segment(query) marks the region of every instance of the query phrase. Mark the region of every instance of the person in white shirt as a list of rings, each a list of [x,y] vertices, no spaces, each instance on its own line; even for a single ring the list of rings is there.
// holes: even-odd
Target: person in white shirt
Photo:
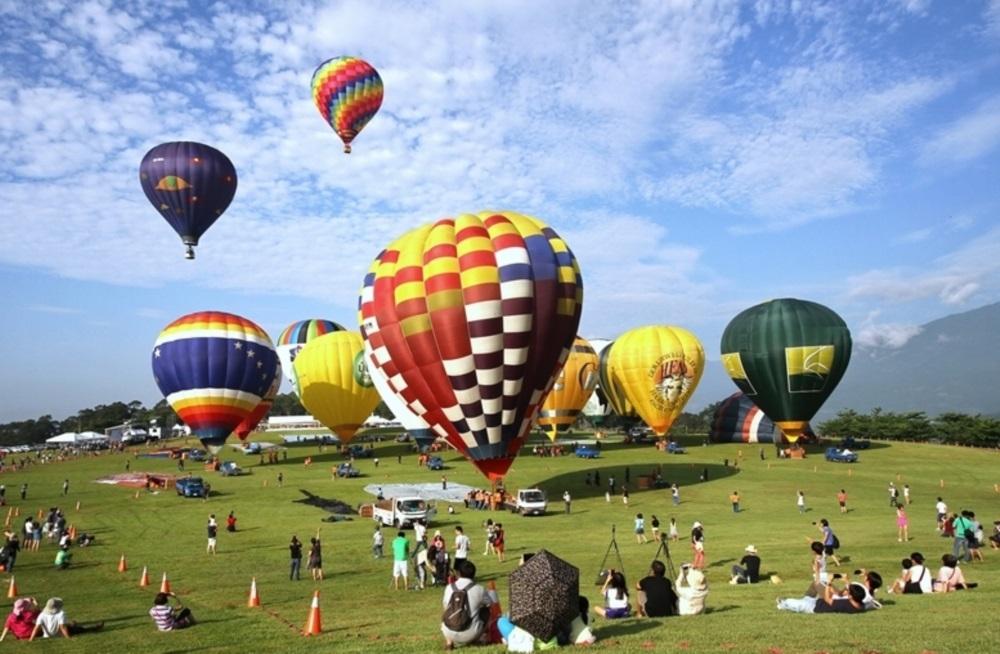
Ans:
[[[708,590],[707,581],[704,575],[700,570],[693,568],[686,563],[681,565],[681,571],[675,585],[678,601],[678,615],[696,615],[704,612]]]
[[[470,562],[465,561],[455,566],[459,578],[453,583],[446,586],[443,596],[442,606],[447,614],[452,596],[455,590],[464,590],[466,594],[468,605],[467,627],[461,631],[457,631],[448,627],[442,619],[441,630],[446,642],[446,649],[452,649],[456,645],[468,645],[480,640],[487,630],[489,619],[489,607],[493,604],[493,600],[483,587],[475,583],[476,567]]]
[[[469,551],[471,547],[471,541],[461,526],[456,526],[455,529],[456,536],[454,546],[455,546],[454,565],[455,570],[459,570],[459,564],[467,560]]]
[[[948,507],[941,497],[938,497],[935,507],[936,511],[937,529],[938,531],[942,531],[944,526],[943,522],[947,519]]]
[[[103,629],[104,623],[100,622],[95,625],[87,627],[74,622],[68,623],[63,608],[63,599],[54,597],[48,600],[44,609],[37,617],[36,623],[29,640],[34,640],[40,632],[45,638],[61,636],[67,638],[90,631],[98,631]]]

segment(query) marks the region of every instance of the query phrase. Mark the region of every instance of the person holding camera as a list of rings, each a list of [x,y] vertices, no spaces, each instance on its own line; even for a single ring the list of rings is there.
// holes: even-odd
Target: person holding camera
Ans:
[[[629,597],[625,578],[623,574],[613,569],[610,569],[601,591],[605,599],[605,605],[594,608],[595,612],[602,617],[609,619],[616,619],[629,617],[630,613]]]
[[[676,583],[676,593],[678,597],[678,615],[684,616],[704,613],[708,590],[707,579],[701,570],[694,568],[692,564],[685,563],[681,565],[681,570]]]

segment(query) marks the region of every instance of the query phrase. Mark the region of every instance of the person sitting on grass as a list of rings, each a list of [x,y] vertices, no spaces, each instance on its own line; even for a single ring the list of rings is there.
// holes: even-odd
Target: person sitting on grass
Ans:
[[[176,598],[176,594],[160,592],[155,596],[153,607],[149,610],[149,614],[153,619],[158,631],[169,631],[191,627],[195,622],[190,609],[181,606],[179,600],[176,606],[172,607],[169,603],[171,597]]]
[[[487,644],[490,636],[489,622],[490,616],[490,607],[493,601],[483,587],[475,582],[476,568],[470,561],[464,560],[455,565],[460,578],[446,586],[442,603],[444,611],[442,617],[441,630],[444,637],[446,649],[452,649],[457,645],[468,645],[478,643]]]
[[[33,598],[25,597],[15,600],[12,611],[7,618],[3,630],[0,634],[0,641],[4,640],[8,633],[12,633],[17,640],[29,640],[35,626],[39,611],[37,604]]]
[[[676,592],[678,596],[678,615],[697,615],[703,613],[705,609],[705,603],[708,593],[707,581],[703,572],[684,562],[681,566],[681,570],[676,583]]]
[[[942,567],[939,569],[937,577],[933,582],[934,592],[951,592],[975,588],[979,584],[966,582],[957,557],[951,554],[946,554],[942,556]]]
[[[45,638],[56,637],[60,635],[67,638],[84,633],[102,630],[105,623],[100,622],[92,626],[85,626],[75,622],[67,622],[63,607],[63,599],[54,597],[48,600],[44,609],[38,616],[36,623],[29,640],[34,640],[40,632]]]
[[[666,567],[663,562],[657,560],[652,562],[649,575],[641,580],[636,584],[637,594],[637,615],[648,617],[665,617],[677,614],[677,596],[672,587],[669,579],[665,578]]]
[[[623,573],[611,569],[600,592],[605,597],[605,606],[594,607],[595,613],[607,619],[616,619],[628,617],[630,612],[629,598],[625,578]]]
[[[822,597],[778,598],[776,602],[778,609],[801,613],[863,613],[866,609],[866,600],[870,594],[866,587],[858,583],[851,583],[848,574],[834,574],[833,579],[843,578],[846,587],[840,591],[836,590],[832,582],[824,586]]]
[[[67,569],[71,563],[72,555],[69,551],[69,545],[64,545],[59,548],[54,563],[57,568],[61,570]]]
[[[897,579],[889,590],[890,593],[916,594],[931,593],[933,588],[931,575],[926,568],[922,554],[918,552],[912,552],[910,557],[902,560],[903,571],[901,577]]]
[[[730,583],[734,585],[739,584],[754,584],[758,583],[759,579],[761,560],[754,545],[748,545],[745,549],[745,554],[738,565],[732,565],[732,576]]]

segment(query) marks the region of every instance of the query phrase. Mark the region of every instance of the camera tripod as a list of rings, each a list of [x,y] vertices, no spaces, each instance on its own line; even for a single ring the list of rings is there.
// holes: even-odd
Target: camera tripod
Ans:
[[[668,572],[669,578],[673,579],[676,578],[676,574],[670,553],[667,536],[661,533],[660,536],[660,544],[651,562],[651,564],[660,558],[661,553],[662,553]]]
[[[606,568],[607,561],[613,549],[619,566],[616,570],[620,572],[624,575],[624,565],[622,557],[616,541],[616,530],[615,525],[612,525],[611,532],[611,539],[603,559],[600,565],[595,585],[603,585],[611,571]]]

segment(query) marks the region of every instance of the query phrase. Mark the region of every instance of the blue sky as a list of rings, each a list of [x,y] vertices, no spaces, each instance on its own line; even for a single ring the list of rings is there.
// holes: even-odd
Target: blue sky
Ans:
[[[100,402],[159,399],[148,362],[151,345],[164,324],[189,311],[218,308],[248,316],[276,336],[288,322],[320,316],[351,324],[362,275],[378,250],[410,226],[460,212],[502,207],[533,214],[555,226],[578,255],[585,279],[584,336],[610,336],[649,322],[679,324],[698,333],[712,359],[727,320],[750,304],[781,295],[823,301],[843,315],[860,343],[897,348],[927,320],[1000,300],[1000,0],[795,1],[717,2],[710,1],[433,3],[351,2],[163,2],[0,3],[0,287],[4,298],[0,420],[66,415]],[[138,161],[151,146],[170,140],[200,140],[227,152],[239,171],[239,190],[227,213],[202,239],[197,261],[185,261],[178,238],[145,199],[138,182]],[[309,81],[316,64],[343,53],[363,57],[379,69],[385,84],[385,104],[347,156],[310,101]]]

